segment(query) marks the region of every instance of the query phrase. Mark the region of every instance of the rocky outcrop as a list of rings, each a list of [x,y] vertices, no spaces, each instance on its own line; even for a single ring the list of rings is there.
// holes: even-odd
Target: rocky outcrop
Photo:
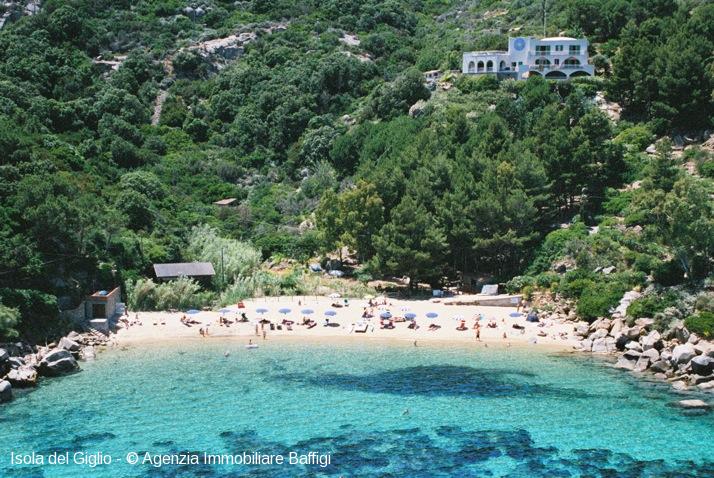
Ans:
[[[57,376],[73,372],[78,369],[78,365],[75,359],[69,351],[60,348],[56,348],[45,354],[40,363],[39,369],[39,373],[44,376]]]
[[[5,378],[15,387],[20,388],[34,387],[37,383],[38,374],[34,367],[24,366],[17,369],[12,369]]]
[[[0,403],[8,402],[8,401],[12,400],[12,386],[9,381],[4,380],[0,380]]]
[[[64,337],[60,339],[57,347],[71,352],[76,352],[80,350],[80,345],[76,342],[68,337]]]
[[[691,372],[698,375],[703,376],[711,375],[714,371],[714,358],[699,355],[692,358],[690,362]]]
[[[673,365],[684,364],[688,363],[690,360],[696,356],[696,352],[692,344],[686,343],[688,344],[677,345],[672,351],[672,356],[671,361]]]

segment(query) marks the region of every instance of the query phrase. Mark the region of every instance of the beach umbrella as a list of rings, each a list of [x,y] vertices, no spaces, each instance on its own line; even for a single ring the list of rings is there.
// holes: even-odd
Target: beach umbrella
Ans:
[[[287,308],[280,308],[278,312],[286,315],[291,312],[291,309]]]
[[[256,311],[257,313],[262,315],[268,312],[268,309],[266,308],[257,308]]]
[[[334,299],[342,297],[339,295],[341,294],[334,292],[336,293],[332,293],[327,297]]]
[[[310,309],[303,309],[302,311],[301,309],[301,314],[306,315],[310,315],[314,313],[314,310]]]
[[[370,294],[366,295],[364,297],[365,300],[369,300],[374,299],[374,296]]]
[[[511,317],[515,317],[513,318],[521,317],[522,315],[521,313],[517,312],[513,312],[508,315]]]
[[[411,320],[415,319],[417,316],[418,315],[412,312],[407,312],[409,313],[405,313],[404,316],[406,319]]]
[[[327,310],[324,313],[325,316],[336,316],[337,314],[338,313],[334,310],[331,309]]]
[[[426,312],[426,317],[433,319],[434,318],[438,317],[438,314],[434,312],[428,312],[427,314]]]
[[[380,314],[380,318],[385,319],[389,319],[393,316],[392,315],[389,311],[385,311]]]
[[[227,308],[222,308],[217,311],[223,314],[231,312],[231,309]]]
[[[186,311],[186,313],[192,315],[197,314],[201,311],[194,309],[190,309]]]

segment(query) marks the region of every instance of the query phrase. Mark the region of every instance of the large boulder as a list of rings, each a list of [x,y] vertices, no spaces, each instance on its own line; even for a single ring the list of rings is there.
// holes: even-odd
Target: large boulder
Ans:
[[[580,347],[582,351],[588,352],[592,350],[592,345],[593,341],[589,339],[585,339],[580,342]]]
[[[589,331],[589,325],[585,322],[580,322],[574,325],[574,330],[575,334],[581,336],[581,337],[585,337],[588,335]]]
[[[642,352],[642,347],[639,342],[635,341],[630,341],[625,344],[625,349],[630,350],[634,350],[640,352]]]
[[[623,356],[630,360],[634,360],[635,362],[642,354],[643,353],[639,351],[634,349],[627,349],[623,355]]]
[[[18,368],[26,364],[24,358],[20,357],[10,357],[9,361],[8,359],[8,364],[13,368]]]
[[[615,343],[615,339],[611,337],[602,337],[604,338],[599,338],[593,341],[591,351],[594,353],[611,353],[616,350]],[[603,330],[602,328],[598,330]]]
[[[67,337],[62,337],[59,342],[58,347],[59,348],[72,352],[76,352],[80,350],[80,345],[75,341]]]
[[[661,350],[663,346],[660,333],[655,330],[653,330],[645,336],[640,339],[640,342],[642,345],[643,350],[654,348],[658,350]]]
[[[649,330],[654,324],[654,319],[650,318],[640,318],[635,321],[636,325]]]
[[[698,399],[689,399],[683,400],[677,402],[677,406],[687,409],[706,409],[710,408],[710,405],[702,400]]]
[[[637,362],[636,360],[632,360],[625,356],[621,356],[615,365],[618,368],[632,371],[635,367]]]
[[[70,352],[64,349],[56,348],[47,353],[42,359],[40,363],[39,370],[40,374],[44,376],[56,376],[61,375],[75,371],[78,369],[78,365],[75,359]]]
[[[599,328],[593,333],[588,337],[594,341],[598,340],[603,339],[608,336],[608,330],[606,329]]]
[[[618,337],[621,333],[624,327],[624,321],[620,318],[612,320],[612,324],[610,330],[610,335],[614,337]]]
[[[6,378],[14,387],[23,388],[36,386],[37,380],[37,373],[35,369],[24,365],[23,367],[11,370],[8,374]]]
[[[699,355],[692,358],[690,363],[692,372],[698,375],[706,376],[714,372],[714,358]]]
[[[9,402],[12,398],[12,385],[7,380],[2,380],[0,383],[0,403]]]
[[[638,372],[642,372],[646,371],[650,364],[650,360],[649,357],[642,355],[637,361],[634,368],[634,371]]]
[[[696,334],[692,333],[690,333],[690,335],[687,341],[687,343],[692,343],[690,344],[696,345],[699,343],[700,339]]]
[[[653,363],[659,360],[660,359],[660,355],[656,348],[651,348],[643,351],[641,356],[643,356],[648,357],[651,363]]]
[[[671,366],[669,362],[664,360],[657,360],[652,363],[650,367],[650,370],[656,373],[664,373],[670,370]]]
[[[686,343],[688,344],[677,345],[672,351],[672,356],[671,360],[674,365],[686,363],[696,356],[696,352],[693,345]]]
[[[635,325],[635,326],[628,328],[624,329],[622,333],[626,336],[631,340],[639,340],[642,331],[642,327]]]
[[[0,348],[0,365],[1,365],[8,361],[10,357],[10,356],[9,352],[5,349],[4,348]]]

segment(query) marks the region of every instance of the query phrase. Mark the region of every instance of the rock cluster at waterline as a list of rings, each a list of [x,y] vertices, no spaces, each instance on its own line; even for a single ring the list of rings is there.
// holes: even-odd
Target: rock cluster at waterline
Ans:
[[[97,333],[80,334],[73,331],[58,341],[44,346],[31,346],[23,343],[5,344],[0,349],[0,403],[12,400],[12,388],[28,388],[36,386],[39,377],[54,377],[64,375],[79,370],[78,359],[90,360],[95,358],[95,346],[103,345],[108,341],[107,337]]]
[[[706,391],[714,392],[714,344],[700,339],[696,334],[691,333],[681,324],[676,325],[663,334],[654,329],[654,320],[645,318],[637,319],[631,327],[621,318],[609,319],[603,318],[590,324],[578,321],[574,326],[575,333],[583,339],[580,343],[582,350],[597,353],[615,353],[619,355],[616,367],[636,372],[653,372],[657,378],[671,382],[676,390],[684,390],[695,388]]]

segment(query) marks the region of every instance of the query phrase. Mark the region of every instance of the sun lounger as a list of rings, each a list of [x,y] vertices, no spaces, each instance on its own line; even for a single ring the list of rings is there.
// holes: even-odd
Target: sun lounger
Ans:
[[[316,327],[317,323],[313,321],[309,324],[307,326],[308,329],[312,329],[312,328]]]
[[[369,325],[370,324],[364,323],[360,323],[356,325],[354,331],[356,333],[366,333],[368,329]]]

